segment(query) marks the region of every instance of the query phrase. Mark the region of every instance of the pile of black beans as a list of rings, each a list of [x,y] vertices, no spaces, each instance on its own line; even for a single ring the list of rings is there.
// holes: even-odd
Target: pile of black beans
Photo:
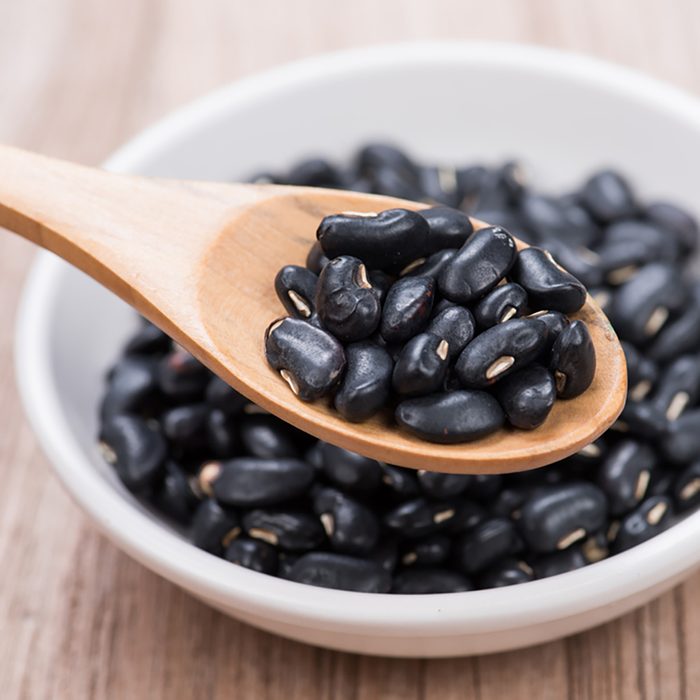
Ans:
[[[267,362],[286,380],[295,395],[308,402],[332,395],[335,408],[347,421],[364,421],[390,406],[398,425],[426,441],[445,443],[467,442],[493,433],[507,423],[519,429],[537,429],[549,415],[556,398],[570,399],[581,395],[592,383],[596,365],[595,350],[586,323],[566,316],[580,310],[586,299],[586,288],[557,264],[547,250],[533,246],[519,252],[511,235],[501,226],[487,226],[475,231],[468,216],[458,209],[440,206],[414,211],[398,208],[373,214],[348,212],[324,217],[317,231],[317,241],[309,253],[307,267],[286,264],[275,277],[275,291],[291,316],[274,321],[265,332]]]
[[[127,488],[185,532],[196,546],[247,568],[299,582],[349,590],[403,593],[449,592],[516,584],[577,569],[650,539],[700,503],[700,285],[688,275],[688,263],[697,244],[698,225],[686,212],[668,202],[641,202],[622,175],[608,170],[593,174],[578,191],[555,197],[539,193],[526,183],[518,166],[443,168],[421,166],[392,146],[370,145],[361,150],[350,167],[340,168],[324,160],[308,160],[282,176],[261,175],[258,180],[350,188],[458,207],[490,223],[507,227],[515,236],[547,249],[591,291],[606,310],[624,344],[628,362],[629,400],[620,420],[598,440],[566,460],[538,470],[510,475],[460,476],[405,469],[371,460],[311,438],[249,403],[148,322],[143,321],[110,373],[101,409],[100,443],[103,453]]]

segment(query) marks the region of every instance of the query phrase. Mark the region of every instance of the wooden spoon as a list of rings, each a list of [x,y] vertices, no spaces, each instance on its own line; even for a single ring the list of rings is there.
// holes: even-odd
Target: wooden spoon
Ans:
[[[285,314],[273,290],[274,275],[284,264],[303,264],[322,216],[342,211],[376,211],[398,206],[420,209],[423,205],[379,196],[311,188],[165,180],[113,174],[0,145],[0,224],[72,263],[125,300],[248,398],[291,424],[322,439],[388,463],[455,473],[500,473],[539,467],[575,453],[603,433],[620,414],[626,397],[626,366],[623,352],[609,321],[591,298],[576,316],[587,322],[597,351],[597,371],[591,388],[576,400],[557,401],[546,423],[535,431],[503,430],[473,443],[443,446],[422,441],[392,426],[389,415],[359,424],[347,423],[324,402],[310,404],[299,401],[264,358],[263,334],[270,321]],[[91,326],[84,333],[100,332]]]

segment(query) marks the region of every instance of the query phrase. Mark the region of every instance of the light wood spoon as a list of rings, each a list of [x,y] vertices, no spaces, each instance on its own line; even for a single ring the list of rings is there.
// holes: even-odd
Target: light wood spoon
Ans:
[[[579,451],[605,431],[622,411],[626,395],[626,366],[622,349],[607,318],[589,296],[585,307],[575,316],[587,322],[597,352],[597,371],[591,388],[576,400],[558,401],[544,425],[534,431],[502,430],[477,442],[454,445],[438,445],[419,440],[393,426],[389,415],[358,424],[346,423],[326,402],[302,403],[264,359],[263,334],[270,321],[285,314],[272,288],[275,274],[285,264],[303,264],[322,216],[343,211],[375,211],[400,206],[417,209],[426,206],[385,197],[311,188],[165,180],[113,174],[0,145],[0,225],[57,254],[104,285],[148,318],[249,399],[300,429],[345,448],[392,464],[456,473],[497,473],[523,470],[551,463]],[[88,327],[84,333],[99,333],[99,328]]]

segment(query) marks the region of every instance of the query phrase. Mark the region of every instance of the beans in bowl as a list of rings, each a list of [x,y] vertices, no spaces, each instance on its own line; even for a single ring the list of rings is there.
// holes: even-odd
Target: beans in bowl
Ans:
[[[452,592],[517,584],[570,571],[631,548],[663,531],[700,503],[700,288],[687,266],[697,244],[698,225],[688,213],[670,202],[642,202],[623,175],[609,170],[593,173],[576,192],[554,196],[539,192],[526,182],[518,164],[449,168],[421,165],[393,146],[374,143],[359,150],[351,164],[340,167],[322,159],[306,160],[282,175],[263,173],[255,180],[369,191],[449,207],[504,228],[520,239],[547,251],[585,286],[605,310],[624,344],[629,374],[628,403],[615,426],[571,458],[534,471],[507,475],[454,475],[406,469],[372,460],[317,440],[266,413],[227,386],[151,324],[143,321],[109,374],[101,409],[100,446],[125,486],[165,518],[183,528],[195,546],[253,570],[299,582],[349,590],[411,594]],[[329,262],[323,248],[315,245],[304,268],[281,271],[276,284],[291,317],[313,312],[315,275]],[[502,319],[505,307],[524,308],[523,294],[507,283],[495,288],[502,296],[469,308],[476,325]],[[419,272],[398,279],[432,278],[450,253],[455,228],[446,229]],[[430,323],[439,334],[463,326],[464,308],[457,304],[432,310]],[[347,363],[390,366],[384,353],[357,340],[347,345]],[[366,277],[384,299],[400,261],[387,273],[369,267]],[[353,391],[337,392],[334,400],[356,411]],[[557,331],[561,319],[553,313],[538,317]],[[532,365],[525,383],[536,382],[540,367]],[[462,341],[455,335],[449,353]]]

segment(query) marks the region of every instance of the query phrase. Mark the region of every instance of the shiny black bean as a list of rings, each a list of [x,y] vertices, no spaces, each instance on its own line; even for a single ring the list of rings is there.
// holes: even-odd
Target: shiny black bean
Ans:
[[[481,299],[474,307],[474,317],[478,325],[482,328],[487,328],[525,314],[528,303],[528,296],[524,289],[516,283],[507,283],[498,286]]]
[[[419,498],[405,502],[388,512],[384,517],[384,526],[406,538],[418,538],[448,529],[451,523],[457,514],[458,510],[456,506],[447,502],[432,502],[423,498]]]
[[[445,249],[457,249],[462,247],[473,232],[473,226],[468,216],[463,212],[457,209],[442,206],[422,210],[418,212],[429,224],[430,232],[428,241],[430,252],[436,252]]]
[[[403,548],[401,556],[401,564],[406,567],[411,566],[428,566],[440,564],[446,561],[450,553],[451,545],[451,539],[447,536],[443,534],[435,534],[407,543]]]
[[[560,203],[563,209],[565,218],[567,223],[566,228],[561,235],[567,242],[574,246],[582,246],[588,248],[597,243],[601,235],[601,229],[593,219],[588,210],[579,203],[576,194],[571,194],[560,198]]]
[[[550,254],[543,249],[533,247],[520,251],[514,266],[512,276],[514,280],[526,290],[531,305],[535,308],[560,311],[567,314],[577,311],[584,305],[586,297],[586,290],[582,283],[567,271],[559,267]]]
[[[289,573],[290,580],[300,583],[328,588],[373,593],[387,593],[391,586],[391,575],[375,562],[346,555],[322,552],[310,552],[300,557],[294,564]]]
[[[658,368],[655,362],[646,357],[633,345],[625,341],[621,341],[621,345],[625,354],[628,374],[628,388],[629,398],[633,400],[641,400],[647,396],[654,386],[657,380],[658,374]]]
[[[547,329],[541,321],[534,319],[512,319],[485,330],[474,338],[465,348],[457,360],[456,370],[463,387],[485,387],[526,366],[537,358],[547,341]]]
[[[503,425],[505,417],[497,400],[487,392],[472,390],[459,390],[419,398],[404,400],[396,408],[395,417],[398,424],[424,440],[446,444],[458,443],[477,439],[493,432]]]
[[[219,410],[228,415],[237,415],[241,413],[248,402],[248,400],[231,387],[219,377],[213,376],[209,381],[206,388],[205,395],[206,401],[211,408]]]
[[[305,262],[306,268],[317,276],[329,261],[329,259],[325,254],[320,244],[317,240],[310,249]]]
[[[595,349],[586,324],[582,321],[577,320],[572,323],[559,334],[552,348],[550,364],[550,369],[555,378],[557,397],[565,399],[570,399],[578,396],[588,389],[594,378],[596,366],[596,358]]]
[[[278,554],[276,548],[263,541],[251,539],[244,537],[240,537],[232,541],[226,549],[223,557],[228,561],[260,573],[276,575],[278,567]]]
[[[646,495],[647,497],[663,495],[672,495],[673,493],[674,485],[676,474],[671,472],[667,472],[662,469],[658,469],[653,473]]]
[[[468,576],[485,570],[503,558],[519,552],[522,548],[522,542],[513,523],[508,518],[489,518],[478,525],[471,531],[466,533],[456,540],[453,547],[454,566]]]
[[[391,593],[416,595],[460,592],[472,590],[473,586],[466,577],[456,572],[447,569],[431,568],[415,568],[402,571],[395,576],[391,590]]]
[[[394,281],[394,278],[381,270],[370,270],[368,273],[368,279],[377,294],[378,294],[380,302],[383,303],[387,293]]]
[[[116,415],[103,420],[100,431],[100,449],[107,462],[113,466],[121,480],[128,489],[135,492],[143,491],[155,483],[161,474],[167,451],[167,445],[161,433],[140,417],[128,415]]]
[[[160,355],[169,351],[171,347],[172,343],[171,339],[162,331],[156,326],[145,319],[141,319],[141,324],[137,332],[131,336],[124,348],[125,355]]]
[[[418,482],[421,489],[426,496],[440,500],[453,498],[462,494],[469,486],[473,480],[472,475],[464,474],[455,474],[435,472],[423,470],[418,470],[417,475]]]
[[[598,248],[597,252],[600,258],[600,267],[605,275],[605,280],[608,284],[617,285],[624,283],[637,273],[640,268],[660,258],[658,247],[642,239],[633,239],[628,241],[610,242]]]
[[[366,556],[367,559],[379,565],[381,568],[389,573],[393,573],[398,564],[399,557],[398,538],[392,534],[383,533],[376,548]]]
[[[656,202],[649,205],[644,212],[647,219],[671,234],[679,241],[686,253],[694,251],[698,243],[698,224],[695,218],[686,211],[676,205],[665,202]]]
[[[341,256],[353,256],[359,259],[369,267],[381,269],[387,272],[398,272],[410,263],[428,253],[429,226],[426,220],[417,213],[404,209],[391,209],[370,215],[350,213],[327,216],[322,221],[317,232],[317,237],[325,254],[331,259]]]
[[[342,184],[342,175],[335,166],[325,159],[321,158],[310,158],[299,162],[286,173],[285,180],[286,184],[301,186],[336,187]]]
[[[302,460],[286,458],[264,459],[253,457],[239,457],[230,460],[205,463],[199,473],[199,483],[202,491],[211,495],[224,505],[250,508],[275,505],[294,499],[306,493],[314,480],[314,468]]]
[[[619,288],[614,295],[610,305],[609,316],[617,332],[621,338],[636,344],[642,344],[653,339],[662,328],[671,314],[681,309],[686,299],[685,287],[679,277],[677,267],[662,263],[653,263],[644,267],[633,277]]]
[[[437,279],[440,273],[456,254],[456,251],[452,249],[447,249],[434,253],[424,259],[421,258],[416,261],[416,266],[408,266],[402,273],[403,276],[428,276]]]
[[[620,523],[619,528],[611,545],[611,553],[618,553],[626,550],[650,539],[664,530],[668,525],[673,512],[670,499],[664,496],[654,496],[646,500],[634,511],[625,517]]]
[[[569,572],[584,567],[589,563],[584,555],[580,546],[574,546],[562,551],[553,552],[537,558],[532,565],[536,578],[541,579]]]
[[[380,529],[379,521],[372,511],[357,501],[334,489],[328,488],[322,488],[314,494],[313,501],[314,511],[319,516],[333,549],[339,552],[351,554],[368,554],[374,549],[379,537]]]
[[[359,259],[349,256],[341,256],[331,260],[323,269],[319,276],[315,299],[315,306],[323,326],[342,342],[350,342],[364,339],[373,333],[379,325],[381,314],[381,305],[379,295],[370,283],[365,266]]]
[[[562,240],[550,238],[542,241],[542,245],[563,268],[576,279],[588,288],[601,286],[604,282],[604,273],[600,263],[600,255],[588,248],[570,245]]]
[[[674,421],[687,409],[694,406],[700,397],[700,357],[689,355],[684,355],[671,362],[663,371],[657,381],[655,390],[651,398],[652,405],[669,420]]]
[[[218,555],[236,538],[240,535],[241,529],[237,515],[232,509],[223,507],[212,498],[202,501],[195,512],[190,530],[190,539],[195,546],[208,552]]]
[[[646,440],[656,440],[667,430],[668,420],[662,411],[649,401],[628,401],[618,419],[610,429]]]
[[[357,155],[357,165],[359,172],[370,178],[377,169],[389,169],[395,171],[401,178],[414,183],[418,183],[419,167],[405,152],[390,144],[382,143],[371,143],[361,148]]]
[[[448,367],[449,357],[449,345],[447,341],[430,333],[422,333],[410,339],[400,352],[393,370],[392,383],[395,392],[403,396],[419,396],[435,392],[440,389],[443,384]]]
[[[156,374],[157,363],[150,357],[143,357],[136,355],[125,357],[117,363],[110,373],[108,386],[100,405],[100,415],[103,420],[116,414],[147,412],[150,406],[157,403],[158,384]]]
[[[308,318],[315,312],[314,302],[318,277],[307,268],[295,265],[285,265],[277,274],[274,281],[275,290],[279,299],[288,313],[299,318]]]
[[[526,193],[519,201],[519,213],[527,227],[536,234],[539,239],[558,238],[566,234],[567,222],[564,214],[564,210],[559,201],[554,198],[532,193]]]
[[[584,476],[588,478],[593,478],[595,471],[609,450],[604,438],[600,438],[595,441],[587,445],[573,455],[559,463],[566,472],[568,474],[576,476]]]
[[[598,484],[608,498],[609,510],[612,516],[620,516],[630,511],[641,501],[645,498],[657,460],[654,451],[647,445],[631,440],[624,440],[610,449],[603,462],[598,473]]]
[[[382,471],[378,462],[374,460],[335,446],[328,443],[323,443],[321,449],[323,461],[323,469],[325,476],[339,488],[358,493],[375,491],[379,486],[382,478]]]
[[[334,407],[346,420],[357,422],[367,420],[378,412],[386,403],[390,395],[392,375],[394,366],[391,356],[383,347],[370,341],[362,341],[346,346],[345,351],[347,364],[345,374],[334,399]]]
[[[542,487],[523,504],[519,521],[523,536],[532,551],[542,553],[565,549],[572,544],[601,529],[605,523],[607,512],[606,496],[601,489],[590,483],[582,482],[572,482],[557,486]]]
[[[592,175],[584,184],[580,194],[581,202],[596,219],[606,223],[619,219],[634,216],[637,211],[637,205],[631,189],[628,183],[619,173],[609,170],[605,170]]]
[[[484,506],[475,501],[464,498],[454,499],[451,502],[455,510],[455,514],[450,520],[449,524],[445,531],[451,534],[457,534],[469,531],[485,520],[488,515]]]
[[[545,368],[539,365],[530,365],[506,377],[495,385],[494,392],[510,423],[517,428],[530,430],[536,428],[544,422],[552,409],[556,396],[555,382],[550,372]]]
[[[672,464],[683,465],[689,463],[700,454],[700,409],[695,409],[684,412],[678,419],[669,422],[666,433],[662,436],[659,446],[662,453]]]
[[[265,333],[265,351],[268,362],[274,369],[278,370],[296,396],[305,401],[312,401],[329,393],[339,381],[345,368],[345,354],[342,345],[329,333],[302,320],[293,318],[286,318],[273,322]]]
[[[435,297],[435,280],[430,277],[406,277],[399,280],[389,289],[384,304],[380,326],[380,333],[385,340],[390,343],[396,343],[403,342],[425,329],[429,321]]]
[[[541,353],[543,360],[548,358],[555,341],[563,330],[568,327],[570,322],[567,316],[558,311],[539,311],[530,315],[528,318],[535,319],[546,325],[547,330],[546,341]]]
[[[424,199],[445,205],[445,208],[459,207],[462,199],[462,194],[459,188],[455,168],[437,167],[421,167],[419,173],[420,187],[424,195]]]
[[[386,196],[415,201],[422,201],[425,197],[424,193],[419,183],[415,183],[402,177],[397,171],[391,168],[377,168],[368,179],[370,183],[372,192],[384,194]]]
[[[209,412],[206,423],[207,443],[214,456],[221,458],[232,457],[235,451],[238,443],[236,427],[234,421],[231,416],[218,409],[214,409]]]
[[[202,444],[206,439],[206,425],[210,410],[206,404],[202,403],[186,404],[172,408],[162,414],[161,419],[161,424],[164,435],[171,441],[187,446]]]
[[[694,297],[676,318],[669,320],[658,333],[646,351],[650,359],[663,363],[668,362],[680,354],[687,353],[698,353],[700,349],[700,300]]]
[[[408,498],[419,495],[419,486],[415,470],[387,464],[381,464],[382,476],[382,483],[386,485],[392,494],[404,498]]]
[[[274,416],[262,414],[245,416],[239,423],[240,436],[243,447],[249,455],[263,459],[284,458],[294,458],[299,456],[300,451],[288,424]]]
[[[162,392],[168,397],[178,401],[198,400],[203,396],[211,376],[207,368],[189,353],[181,349],[177,349],[162,359],[159,364],[157,372],[159,386]]]
[[[481,165],[472,165],[465,167],[456,169],[456,175],[458,187],[463,197],[462,208],[464,208],[472,210],[478,199],[480,194],[486,187],[492,175],[488,169]]]
[[[473,338],[475,329],[474,318],[469,310],[464,307],[455,305],[448,305],[439,312],[435,314],[427,327],[426,331],[448,342],[448,356],[450,360],[458,356],[469,341]]]
[[[682,471],[678,476],[673,485],[673,494],[676,505],[679,511],[684,511],[697,506],[700,502],[700,461],[695,461]]]
[[[308,551],[320,545],[325,539],[324,529],[319,519],[314,515],[303,512],[291,512],[263,510],[257,509],[245,514],[242,519],[243,527],[248,536],[291,551]]]
[[[534,576],[533,570],[526,562],[518,560],[514,558],[507,558],[484,572],[478,579],[478,584],[480,588],[497,588],[514,585],[527,582],[533,580]]]
[[[154,491],[153,500],[154,506],[181,525],[188,525],[199,502],[193,490],[188,476],[181,467],[171,460],[165,462],[164,476],[162,482]]]
[[[442,294],[450,300],[460,303],[469,303],[489,292],[509,272],[515,261],[517,254],[514,240],[505,229],[498,227],[488,227],[475,232],[443,269],[438,279],[438,285]]]
[[[468,493],[475,498],[487,501],[495,497],[500,491],[503,485],[503,477],[498,474],[480,474],[478,475],[473,475],[469,485]]]

